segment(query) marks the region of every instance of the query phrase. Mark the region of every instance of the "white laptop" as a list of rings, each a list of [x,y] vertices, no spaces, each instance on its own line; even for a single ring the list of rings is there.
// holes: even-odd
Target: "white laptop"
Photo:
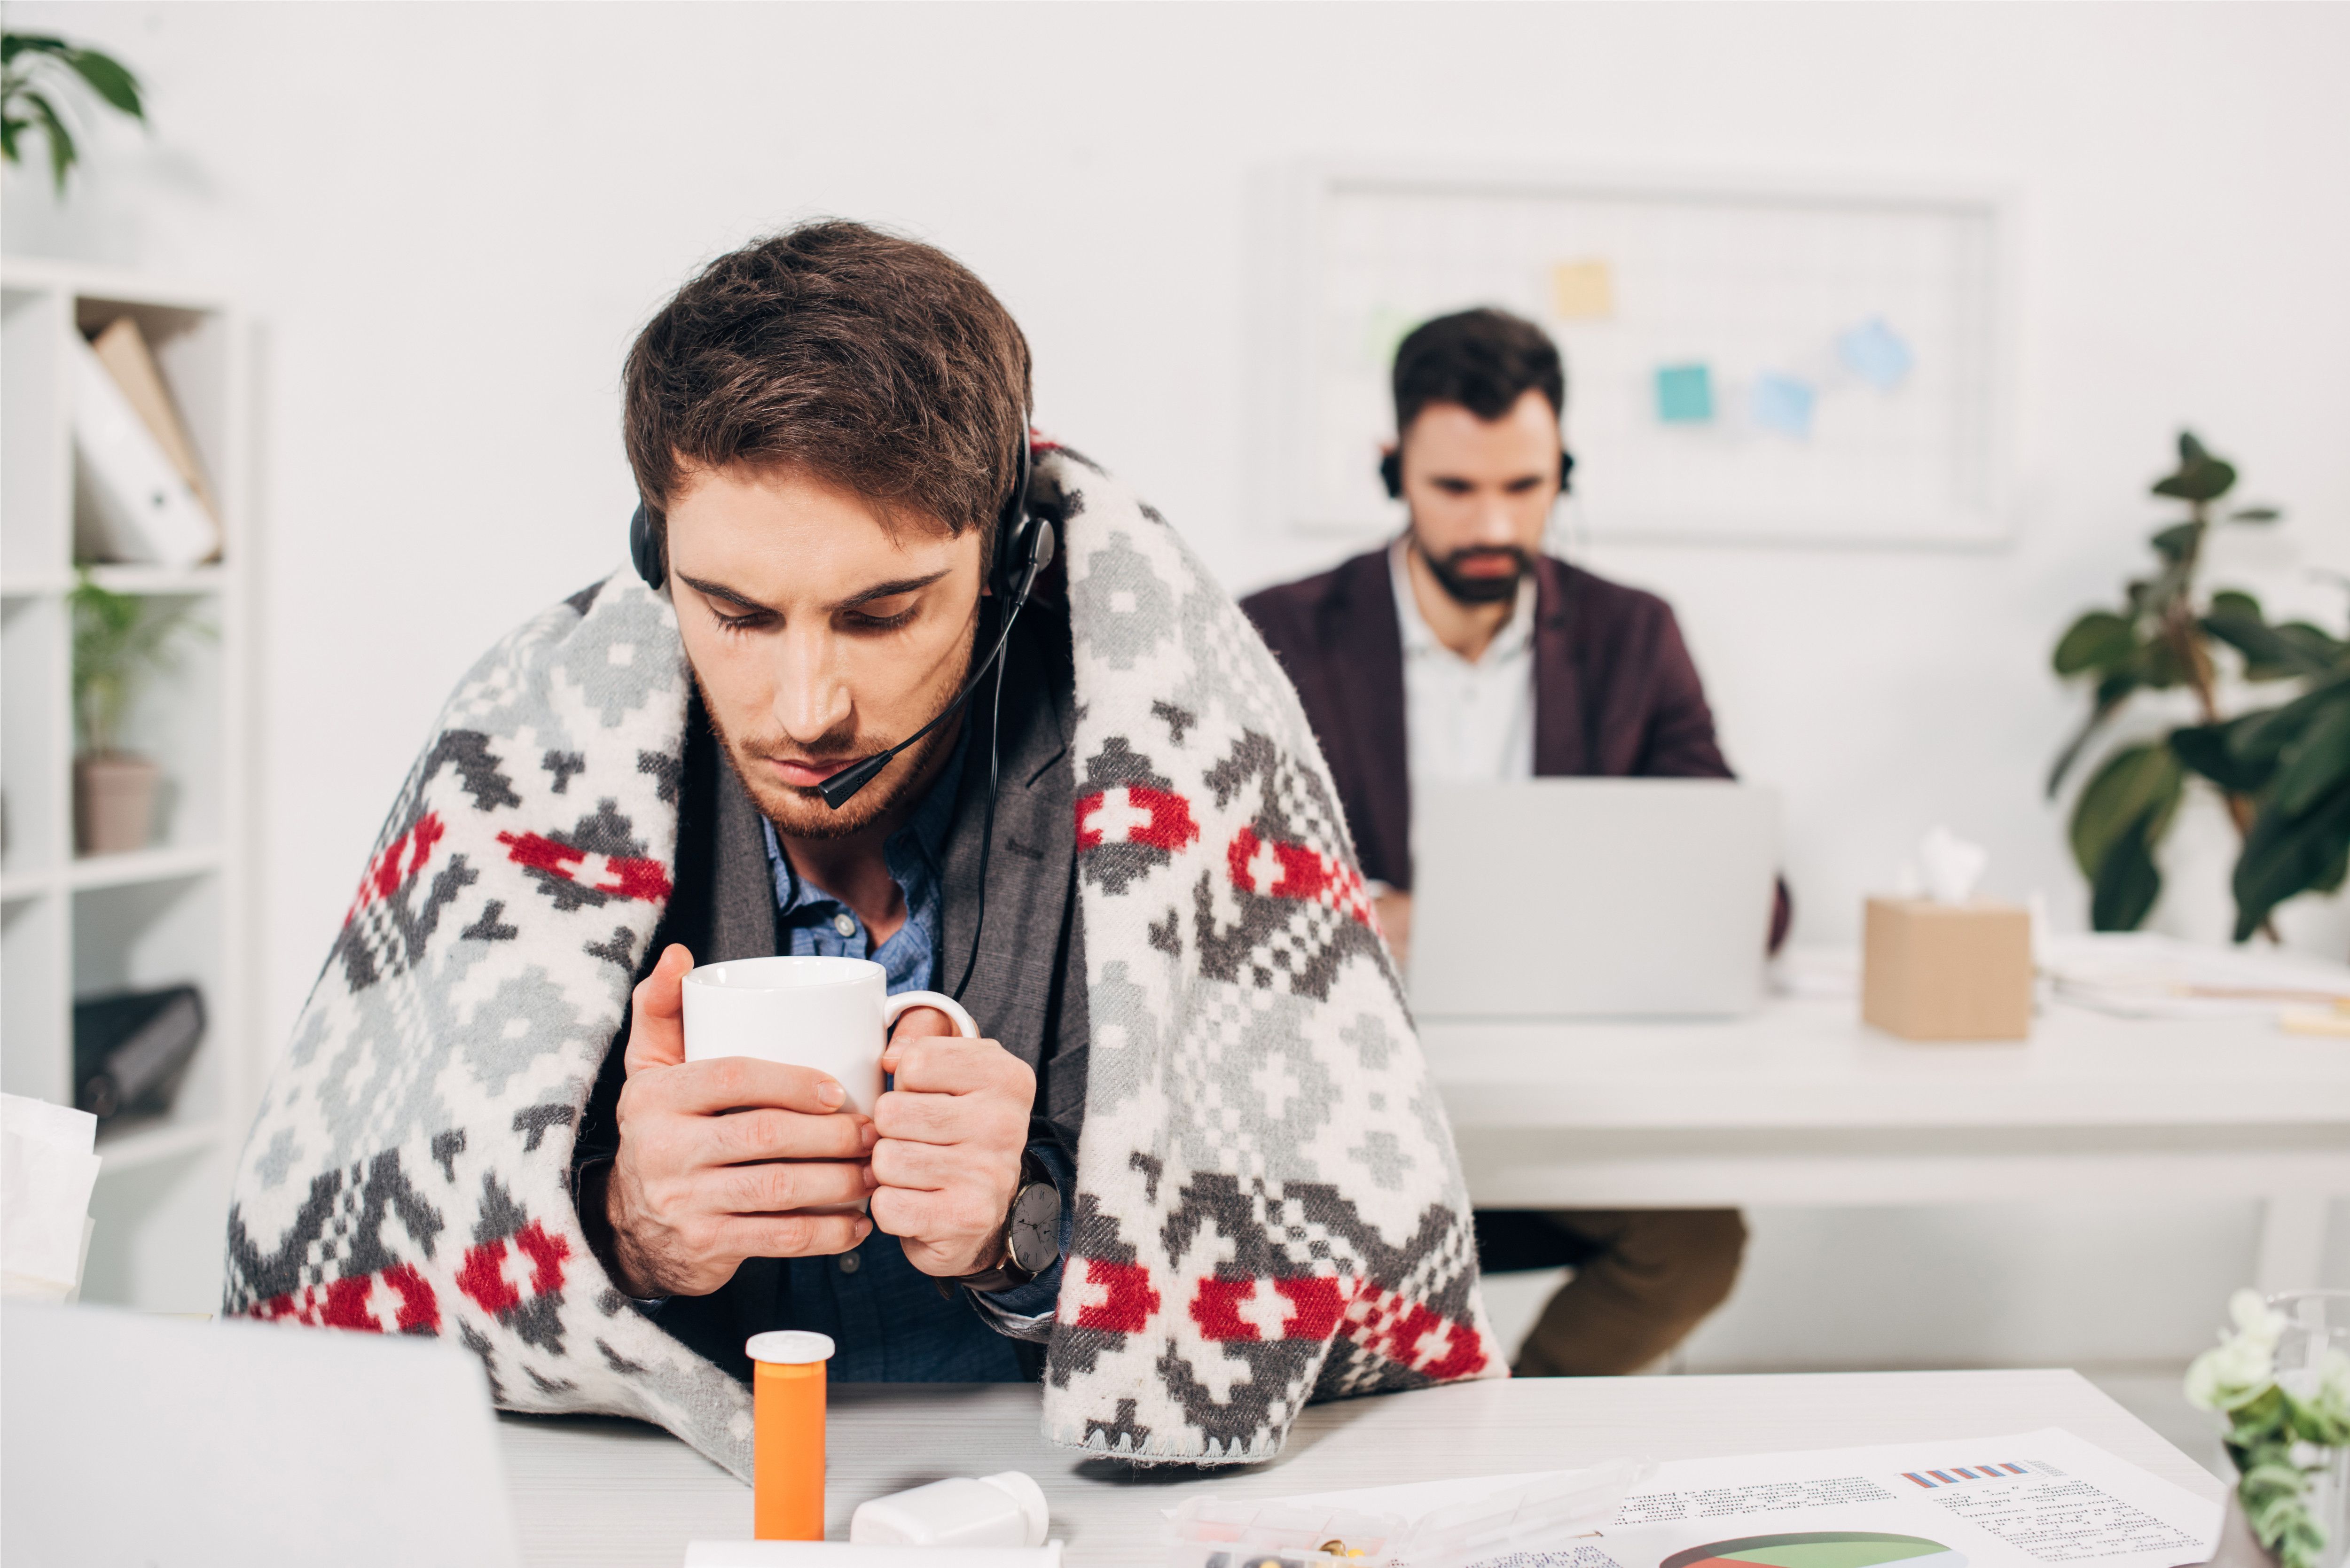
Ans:
[[[103,1307],[11,1303],[0,1324],[0,1471],[6,1479],[0,1552],[10,1568],[201,1568],[262,1563],[331,1563],[342,1568],[511,1568],[519,1559],[484,1376],[478,1359],[448,1342],[294,1326],[164,1318]]]
[[[1779,851],[1777,796],[1769,789],[1725,780],[1573,778],[1501,784],[1438,785],[1415,792],[1409,992],[1420,1019],[1733,1015],[1753,1010],[1762,1000]]]

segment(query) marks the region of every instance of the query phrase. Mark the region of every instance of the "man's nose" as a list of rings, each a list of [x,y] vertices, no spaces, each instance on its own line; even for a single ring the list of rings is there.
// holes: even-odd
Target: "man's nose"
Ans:
[[[1474,511],[1471,545],[1478,546],[1507,547],[1517,544],[1518,516],[1511,497],[1497,492],[1481,494]]]
[[[809,745],[845,727],[853,711],[853,699],[837,657],[836,639],[814,634],[786,635],[782,643],[774,708],[776,722],[792,741]]]

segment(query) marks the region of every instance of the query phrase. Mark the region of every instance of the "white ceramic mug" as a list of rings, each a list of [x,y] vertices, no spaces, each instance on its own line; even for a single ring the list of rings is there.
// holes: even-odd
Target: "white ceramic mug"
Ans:
[[[683,1023],[687,1061],[742,1055],[814,1068],[831,1075],[846,1091],[845,1108],[871,1116],[884,1085],[880,1061],[889,1027],[907,1011],[930,1006],[948,1015],[963,1037],[979,1037],[977,1023],[959,1002],[942,993],[922,991],[889,995],[884,967],[869,960],[842,957],[776,956],[701,965],[689,971],[683,982]]]

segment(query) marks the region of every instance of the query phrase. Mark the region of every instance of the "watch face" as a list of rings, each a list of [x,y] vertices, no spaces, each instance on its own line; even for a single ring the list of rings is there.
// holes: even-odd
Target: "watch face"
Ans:
[[[1007,1239],[1012,1260],[1021,1270],[1039,1274],[1051,1266],[1059,1254],[1060,1193],[1052,1183],[1046,1181],[1029,1184],[1016,1196],[1010,1218]]]

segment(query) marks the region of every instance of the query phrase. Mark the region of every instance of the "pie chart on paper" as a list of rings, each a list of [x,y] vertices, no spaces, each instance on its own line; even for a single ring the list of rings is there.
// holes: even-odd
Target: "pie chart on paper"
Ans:
[[[1910,1535],[1857,1532],[1824,1532],[1753,1536],[1708,1543],[1665,1557],[1659,1568],[1965,1568],[1966,1556],[1936,1541]]]

